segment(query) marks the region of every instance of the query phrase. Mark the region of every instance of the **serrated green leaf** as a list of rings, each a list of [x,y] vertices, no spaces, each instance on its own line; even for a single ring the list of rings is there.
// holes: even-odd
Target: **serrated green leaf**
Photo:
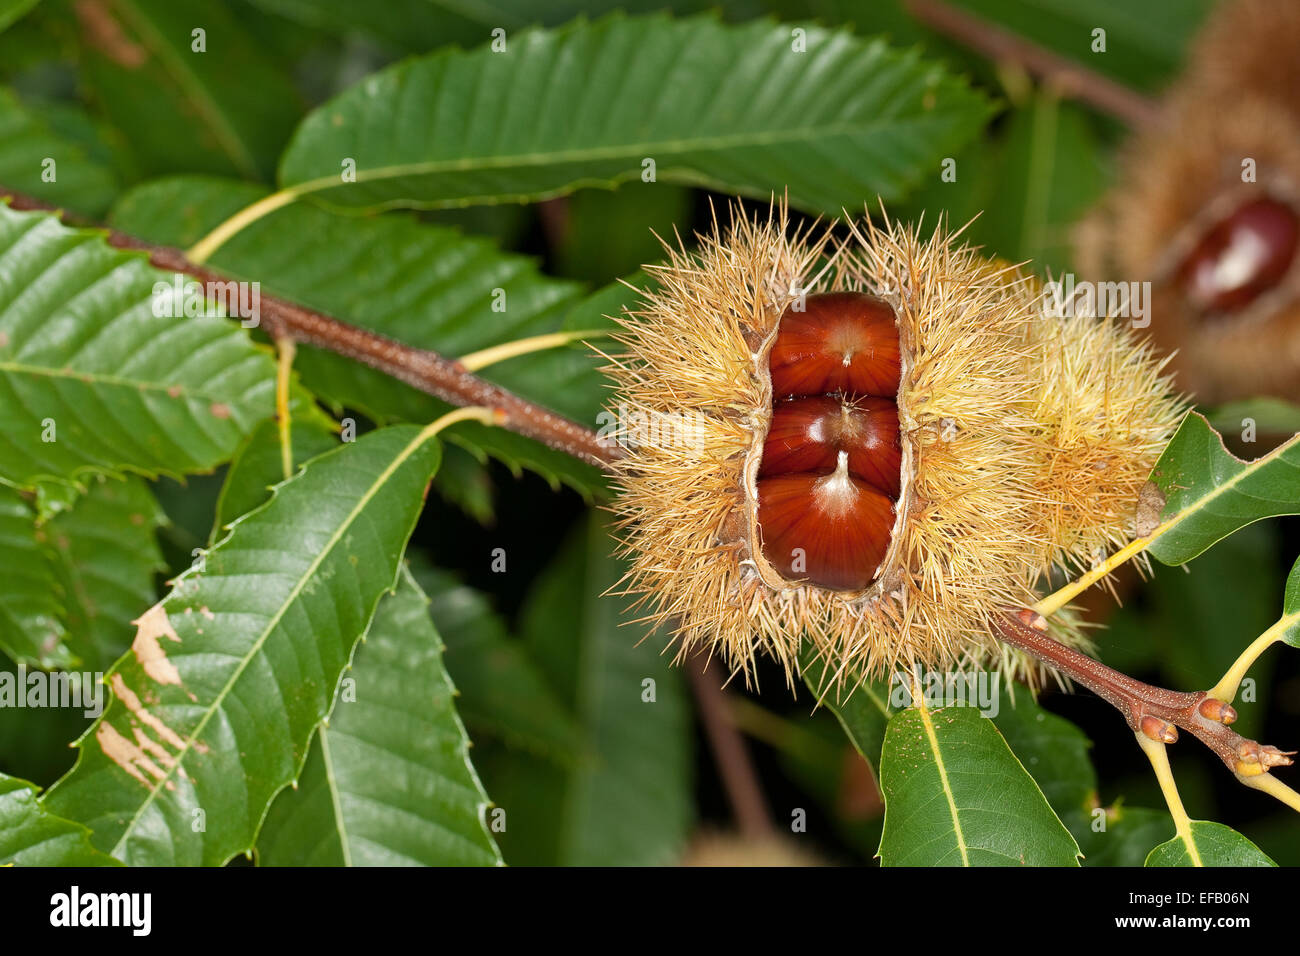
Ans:
[[[493,610],[486,595],[458,581],[454,576],[418,561],[413,564],[414,573],[431,600],[430,613],[447,646],[446,664],[460,692],[459,711],[470,726],[519,750],[571,767],[578,763],[586,746],[582,731],[574,717],[553,691],[530,657],[524,644],[509,635],[505,621]]]
[[[48,214],[17,212],[5,207],[0,208],[0,482],[27,488],[48,479],[75,483],[87,473],[179,474],[207,470],[229,457],[245,432],[273,412],[274,365],[267,351],[254,345],[239,324],[217,317],[158,317],[153,314],[154,283],[172,278],[150,267],[142,254],[112,249],[95,231],[66,228]]]
[[[258,840],[258,862],[265,865],[432,866],[501,864],[501,857],[485,825],[483,813],[489,801],[468,757],[469,739],[452,703],[456,692],[442,664],[443,646],[429,616],[428,600],[405,568],[396,591],[383,599],[344,683],[349,692],[336,700],[328,721],[320,729],[295,789],[283,791],[273,805]]]
[[[305,204],[283,208],[250,225],[215,252],[210,264],[233,275],[261,282],[264,289],[413,345],[454,357],[509,341],[566,329],[587,329],[607,324],[598,308],[615,311],[634,294],[620,286],[585,298],[578,284],[544,277],[529,258],[501,252],[491,242],[400,215],[367,218],[339,215]],[[265,195],[254,186],[210,179],[170,179],[134,190],[116,207],[112,221],[119,229],[170,245],[190,245],[236,210]],[[579,343],[509,360],[483,369],[482,376],[593,428],[609,391],[599,368],[605,361]],[[375,370],[332,353],[301,346],[295,365],[311,388],[335,404],[359,410],[378,422],[431,421],[449,409],[445,403]],[[461,423],[445,437],[481,458],[491,456],[515,471],[525,467],[557,486],[563,482],[588,497],[604,497],[607,487],[597,469],[560,452],[501,429]]]
[[[0,485],[0,595],[0,651],[17,662],[45,667],[65,667],[72,663],[73,657],[66,644],[66,630],[62,617],[62,595],[49,554],[36,525],[36,514],[30,504],[13,489]]]
[[[175,171],[235,173],[246,177],[268,179],[275,166],[275,159],[303,105],[287,75],[227,5],[216,0],[189,0],[181,5],[168,0],[108,0],[82,12],[84,18],[98,17],[85,28],[89,38],[82,65],[85,82],[99,105],[119,131],[141,175],[157,175]],[[196,49],[195,29],[202,29],[202,50]]]
[[[969,707],[948,707],[940,709],[911,708],[898,712],[890,719],[881,760],[880,778],[887,808],[879,855],[884,866],[1078,865],[1079,847],[991,721]]]
[[[68,645],[81,668],[96,671],[105,669],[128,648],[133,632],[131,622],[155,602],[155,575],[165,568],[154,531],[164,522],[162,512],[145,482],[131,476],[123,482],[104,478],[93,482],[71,509],[61,512],[44,526],[46,540],[64,597],[64,614]]]
[[[1248,839],[1230,828],[1218,823],[1206,821],[1191,821],[1189,833],[1178,836],[1154,848],[1146,858],[1145,866],[1154,867],[1228,866],[1239,867],[1271,867],[1277,865]]]
[[[218,865],[250,847],[274,794],[299,774],[312,734],[330,707],[338,681],[382,594],[396,583],[402,552],[420,511],[423,492],[439,462],[439,445],[417,426],[397,426],[371,433],[311,462],[262,508],[238,521],[199,566],[178,577],[173,591],[141,620],[132,652],[119,661],[107,679],[116,699],[82,742],[77,765],[44,798],[51,810],[92,827],[95,845],[131,864]]]
[[[228,468],[217,502],[211,540],[219,540],[232,522],[263,504],[271,496],[271,488],[284,480],[278,422],[268,419],[252,431],[236,452]],[[339,443],[338,438],[323,426],[313,422],[299,422],[292,425],[290,431],[295,466],[300,467],[308,461],[337,447]]]
[[[1262,518],[1300,513],[1300,434],[1254,461],[1244,463],[1226,450],[1220,437],[1199,413],[1188,414],[1156,463],[1151,478],[1167,498],[1149,552],[1164,564],[1184,564],[1236,530]]]
[[[61,137],[38,116],[24,107],[12,92],[0,88],[0,181],[4,186],[54,205],[91,217],[98,217],[107,209],[117,191],[116,178],[109,169],[88,157],[80,146]],[[0,24],[5,13],[0,9]]]
[[[35,785],[0,773],[0,865],[78,867],[119,866],[120,862],[96,850],[90,843],[90,833],[86,828],[48,812],[39,802]]]
[[[879,196],[894,199],[980,126],[990,112],[984,98],[916,55],[837,31],[759,21],[730,27],[709,16],[685,19],[613,16],[552,31],[532,30],[507,38],[506,50],[443,51],[395,65],[367,79],[313,112],[301,123],[280,163],[280,184],[346,207],[452,206],[476,202],[524,201],[640,177],[653,159],[657,181],[701,185],[765,198],[787,190],[793,205],[833,216]],[[340,161],[356,160],[355,181],[343,181]]]
[[[562,330],[609,324],[597,308],[615,311],[632,297],[603,290],[589,300],[579,283],[543,276],[532,259],[500,250],[491,242],[405,215],[362,217],[336,214],[308,204],[292,204],[250,224],[216,251],[209,264],[236,277],[260,280],[264,289],[415,346],[457,357],[506,342]],[[165,244],[185,246],[195,242],[234,211],[267,195],[263,189],[229,181],[188,177],[163,180],[132,190],[116,207],[111,220],[117,228]],[[585,423],[592,424],[606,392],[606,380],[597,370],[604,361],[580,344],[504,361],[483,370],[483,377]],[[294,364],[329,399],[380,420],[430,420],[447,406],[430,396],[385,375],[333,354],[303,347]]]

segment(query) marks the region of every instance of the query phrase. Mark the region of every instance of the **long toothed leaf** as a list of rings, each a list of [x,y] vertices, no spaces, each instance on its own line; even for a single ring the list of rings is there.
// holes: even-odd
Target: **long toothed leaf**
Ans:
[[[978,128],[989,114],[985,99],[913,52],[899,53],[879,40],[864,40],[842,30],[759,21],[732,27],[711,16],[682,19],[613,16],[556,30],[529,30],[468,52],[446,50],[401,63],[368,78],[313,112],[302,123],[281,160],[280,182],[345,207],[440,206],[538,199],[594,184],[607,185],[638,177],[728,189],[764,198],[787,189],[792,205],[832,215],[877,197],[896,198]]]
[[[273,805],[259,840],[259,863],[266,865],[348,865],[357,866],[501,864],[501,857],[487,830],[484,814],[488,801],[468,756],[469,741],[454,704],[455,690],[442,663],[443,645],[429,615],[429,601],[406,569],[395,593],[383,599],[327,723],[320,729],[296,789],[284,791]]]
[[[217,865],[250,848],[273,796],[299,774],[313,732],[327,713],[342,672],[384,592],[394,586],[403,550],[421,507],[423,493],[440,460],[439,445],[417,426],[399,426],[374,432],[313,461],[297,477],[281,485],[267,505],[237,522],[201,565],[179,577],[171,594],[141,618],[132,648],[107,677],[115,700],[81,743],[78,763],[45,798],[52,811],[92,827],[96,846],[131,864]]]
[[[86,472],[176,474],[209,470],[230,456],[243,434],[273,411],[274,366],[266,350],[255,346],[238,323],[221,317],[155,316],[155,283],[169,283],[172,277],[149,266],[142,255],[113,249],[94,231],[67,228],[48,214],[18,212],[0,207],[0,482],[28,488],[44,481],[79,481]]]

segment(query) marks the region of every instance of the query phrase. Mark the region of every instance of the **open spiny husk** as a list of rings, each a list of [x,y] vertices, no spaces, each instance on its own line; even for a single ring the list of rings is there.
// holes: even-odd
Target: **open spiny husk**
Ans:
[[[1006,653],[990,634],[993,615],[1036,600],[1035,586],[1054,562],[1090,563],[1095,548],[1131,537],[1139,491],[1180,411],[1149,352],[1126,330],[1091,318],[1055,319],[1044,316],[1037,283],[1010,266],[991,264],[940,225],[924,236],[920,229],[865,221],[836,243],[830,230],[790,234],[784,204],[774,204],[766,218],[746,218],[737,207],[731,227],[701,237],[696,252],[668,246],[668,262],[650,269],[659,286],[621,320],[623,353],[611,365],[618,395],[615,413],[627,455],[617,463],[619,530],[631,566],[623,585],[650,619],[669,630],[681,655],[706,649],[749,678],[760,650],[778,660],[791,680],[802,658],[824,659],[830,680],[841,686],[915,667],[950,670],[989,665],[1026,666],[1020,656]],[[754,514],[754,472],[772,413],[766,352],[782,312],[799,294],[845,290],[870,292],[889,301],[896,313],[904,364],[898,400],[904,479],[889,551],[871,587],[851,594],[780,580],[762,558]],[[1079,630],[1068,615],[1053,623],[1058,638],[1079,645]],[[645,422],[665,424],[646,441]]]

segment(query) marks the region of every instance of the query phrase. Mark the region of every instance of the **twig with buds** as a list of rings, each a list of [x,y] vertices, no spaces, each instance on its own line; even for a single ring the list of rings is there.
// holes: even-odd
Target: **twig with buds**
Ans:
[[[1222,760],[1241,782],[1269,793],[1299,810],[1300,796],[1278,780],[1266,785],[1259,779],[1275,767],[1291,765],[1293,753],[1246,738],[1229,728],[1238,716],[1231,704],[1214,696],[1212,691],[1178,692],[1143,683],[1054,640],[1048,635],[1046,618],[1030,608],[1012,609],[994,624],[1004,642],[1035,657],[1099,695],[1122,713],[1136,734],[1161,745],[1177,742],[1180,728],[1196,736]]]

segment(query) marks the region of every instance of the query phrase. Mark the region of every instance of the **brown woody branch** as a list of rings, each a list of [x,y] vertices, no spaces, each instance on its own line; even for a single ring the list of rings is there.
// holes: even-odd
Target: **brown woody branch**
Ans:
[[[616,447],[600,440],[592,430],[470,373],[456,361],[429,350],[416,348],[279,297],[260,296],[261,320],[270,335],[323,348],[368,365],[433,396],[459,406],[480,406],[496,410],[502,426],[593,464],[606,465],[619,455]],[[152,265],[163,270],[188,275],[203,283],[228,281],[229,277],[189,261],[179,249],[156,245],[111,229],[106,231],[108,242],[115,247],[146,252]],[[13,209],[47,211],[62,214],[61,210],[1,187],[0,196],[7,197]]]
[[[1046,632],[1046,619],[1029,608],[1011,610],[995,624],[1004,642],[1025,652],[1093,691],[1121,712],[1133,730],[1166,745],[1178,739],[1178,727],[1194,735],[1219,756],[1234,774],[1247,778],[1268,772],[1272,767],[1290,765],[1292,753],[1245,738],[1228,727],[1238,717],[1232,706],[1203,692],[1177,692],[1140,682],[1052,639]]]
[[[909,0],[908,6],[913,15],[936,31],[996,61],[1017,64],[1064,96],[1087,104],[1136,128],[1157,122],[1160,109],[1154,100],[1045,49],[1023,38],[939,0]]]

